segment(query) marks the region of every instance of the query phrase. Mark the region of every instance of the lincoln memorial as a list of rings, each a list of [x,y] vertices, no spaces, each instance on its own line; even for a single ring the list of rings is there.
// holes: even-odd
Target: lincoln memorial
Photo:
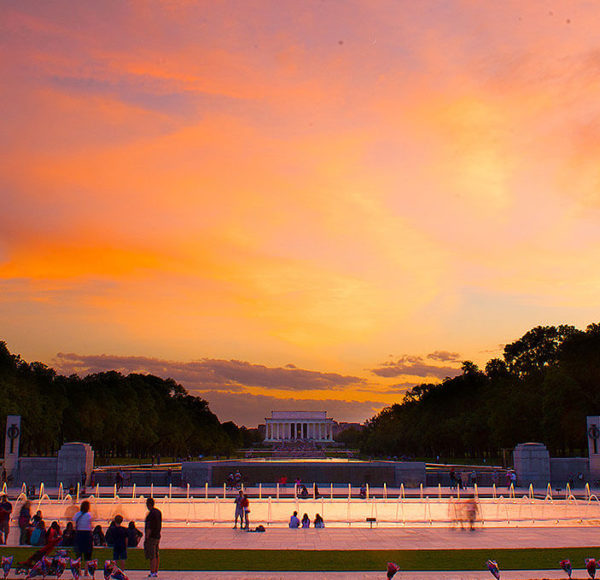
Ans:
[[[266,442],[305,440],[311,440],[317,442],[322,442],[333,441],[333,419],[326,417],[326,411],[272,411],[271,417],[266,419]]]

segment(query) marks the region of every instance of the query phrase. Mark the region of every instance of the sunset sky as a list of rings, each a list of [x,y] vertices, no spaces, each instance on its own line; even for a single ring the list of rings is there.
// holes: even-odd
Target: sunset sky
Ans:
[[[581,328],[600,319],[600,10],[599,2],[362,0],[116,1],[3,0],[0,5],[0,105],[0,340],[28,361],[40,360],[67,374],[114,369],[170,376],[207,400],[220,419],[254,426],[273,410],[324,409],[337,420],[364,421],[415,384],[455,375],[463,359],[483,364],[535,325],[569,323]]]

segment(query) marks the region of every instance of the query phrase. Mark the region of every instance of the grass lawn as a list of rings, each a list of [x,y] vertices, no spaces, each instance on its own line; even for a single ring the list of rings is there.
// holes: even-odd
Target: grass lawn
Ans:
[[[582,548],[459,550],[326,550],[322,551],[286,550],[231,550],[165,549],[160,552],[161,562],[160,567],[164,570],[214,570],[281,571],[370,571],[383,570],[388,561],[394,561],[404,570],[434,571],[439,570],[484,570],[486,560],[495,559],[501,569],[558,569],[560,560],[569,558],[574,568],[583,568],[585,557],[600,557],[600,547],[584,547]],[[147,569],[147,563],[142,550],[129,550],[126,569]],[[0,555],[15,555],[15,562],[23,560],[35,553],[33,548],[4,548],[0,548]],[[105,559],[112,558],[112,550],[95,548],[94,553],[101,568]]]

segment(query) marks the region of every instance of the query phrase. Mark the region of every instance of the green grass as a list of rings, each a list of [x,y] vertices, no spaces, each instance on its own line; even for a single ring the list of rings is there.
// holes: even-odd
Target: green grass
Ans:
[[[575,568],[583,568],[584,557],[600,557],[600,547],[574,548],[524,549],[429,550],[320,550],[231,550],[165,549],[160,551],[161,570],[211,570],[284,571],[370,571],[383,570],[388,561],[394,561],[404,570],[434,571],[439,570],[484,570],[486,560],[495,559],[502,570],[519,569],[558,569],[560,560],[569,558]],[[128,551],[127,569],[146,569],[148,564],[141,549]],[[34,553],[34,548],[0,548],[0,555],[15,555],[15,562],[23,560]],[[112,558],[112,549],[97,549],[93,551],[101,568],[105,559]]]

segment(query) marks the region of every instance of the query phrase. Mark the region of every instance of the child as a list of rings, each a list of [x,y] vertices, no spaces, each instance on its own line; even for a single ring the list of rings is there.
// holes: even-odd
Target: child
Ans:
[[[113,550],[113,558],[117,563],[118,567],[123,570],[124,568],[124,562],[127,558],[127,539],[128,533],[127,528],[121,526],[124,518],[120,515],[116,515],[114,519],[115,526],[112,528]]]

